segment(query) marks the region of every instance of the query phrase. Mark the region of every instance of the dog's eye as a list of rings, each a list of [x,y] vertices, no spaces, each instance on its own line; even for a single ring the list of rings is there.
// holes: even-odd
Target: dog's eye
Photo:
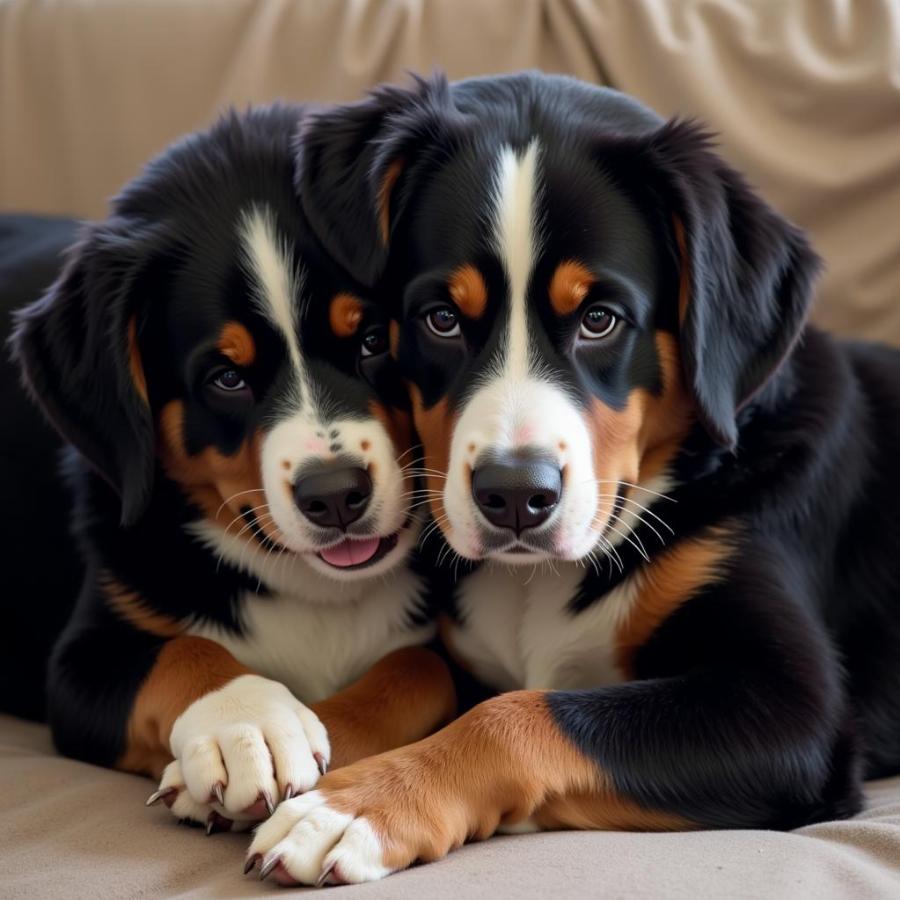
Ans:
[[[619,323],[619,317],[602,306],[593,306],[586,311],[582,319],[580,330],[580,335],[586,339],[593,340],[609,336],[616,328]]]
[[[386,332],[384,328],[374,328],[364,335],[361,346],[361,356],[365,358],[382,354],[388,349],[388,342]]]
[[[232,393],[244,390],[249,387],[239,371],[235,369],[226,369],[221,371],[210,381],[214,386],[224,392]]]
[[[435,334],[443,338],[448,338],[458,336],[461,332],[457,314],[449,307],[440,307],[427,314],[426,321],[429,329]]]

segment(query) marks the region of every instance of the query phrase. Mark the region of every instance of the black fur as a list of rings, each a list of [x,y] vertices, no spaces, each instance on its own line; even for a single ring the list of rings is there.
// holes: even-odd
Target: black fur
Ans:
[[[5,508],[0,524],[0,544],[3,548],[4,567],[0,606],[4,626],[0,638],[0,710],[35,719],[44,715],[44,687],[46,663],[51,647],[71,612],[82,571],[81,559],[72,544],[68,528],[68,499],[60,489],[57,471],[62,442],[19,387],[19,371],[4,351],[0,351],[0,446],[0,494]],[[0,216],[0,346],[12,330],[12,312],[39,296],[59,274],[63,250],[75,240],[77,225],[71,220],[19,215]]]

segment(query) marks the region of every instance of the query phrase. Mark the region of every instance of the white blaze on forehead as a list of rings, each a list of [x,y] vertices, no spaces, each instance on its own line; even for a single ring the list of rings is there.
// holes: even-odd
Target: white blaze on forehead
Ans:
[[[296,264],[286,240],[279,237],[274,215],[269,208],[256,206],[245,212],[240,219],[239,231],[243,247],[243,263],[254,284],[254,302],[260,312],[284,338],[295,370],[300,374],[303,370],[297,333],[298,323],[298,303],[303,284],[303,273]]]
[[[539,239],[537,219],[538,179],[538,144],[533,140],[520,157],[511,147],[505,147],[500,154],[494,180],[494,244],[505,270],[509,285],[509,318],[503,349],[503,373],[517,377],[527,377],[530,367],[530,344],[527,327],[526,292],[539,249]]]

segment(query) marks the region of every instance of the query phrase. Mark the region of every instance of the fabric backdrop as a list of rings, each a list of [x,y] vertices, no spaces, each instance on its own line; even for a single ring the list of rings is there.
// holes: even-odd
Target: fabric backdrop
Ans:
[[[665,114],[697,115],[721,133],[722,153],[745,172],[771,202],[811,232],[828,265],[817,310],[817,319],[843,333],[900,341],[900,4],[888,0],[477,0],[128,0],[0,0],[0,209],[101,216],[108,197],[171,139],[211,121],[225,106],[284,99],[347,100],[379,81],[403,79],[405,70],[443,69],[453,78],[532,67],[571,74],[631,92]]]

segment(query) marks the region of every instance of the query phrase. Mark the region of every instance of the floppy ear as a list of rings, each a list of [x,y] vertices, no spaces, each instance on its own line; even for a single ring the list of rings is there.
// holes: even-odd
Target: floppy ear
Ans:
[[[768,206],[739,175],[713,152],[711,136],[693,123],[674,121],[663,126],[650,140],[651,164],[662,181],[658,189],[667,195],[674,218],[675,237],[682,270],[682,295],[679,301],[680,344],[687,385],[692,389],[702,424],[720,445],[733,450],[737,442],[737,413],[763,388],[789,354],[804,327],[811,299],[812,285],[821,265],[803,233]]]
[[[451,120],[449,84],[441,74],[426,79],[415,76],[409,88],[388,85],[377,88],[363,101],[312,112],[302,122],[295,145],[296,161],[295,186],[302,208],[312,228],[327,251],[341,267],[363,285],[373,285],[386,266],[391,233],[406,201],[400,183],[411,168],[419,146],[445,128]]]
[[[134,281],[147,252],[145,236],[138,235],[134,227],[112,221],[91,228],[72,249],[63,272],[42,298],[17,312],[12,351],[22,370],[25,386],[63,437],[70,442],[121,496],[123,525],[133,524],[144,510],[152,485],[154,469],[154,432],[137,341],[142,316],[134,295]]]

